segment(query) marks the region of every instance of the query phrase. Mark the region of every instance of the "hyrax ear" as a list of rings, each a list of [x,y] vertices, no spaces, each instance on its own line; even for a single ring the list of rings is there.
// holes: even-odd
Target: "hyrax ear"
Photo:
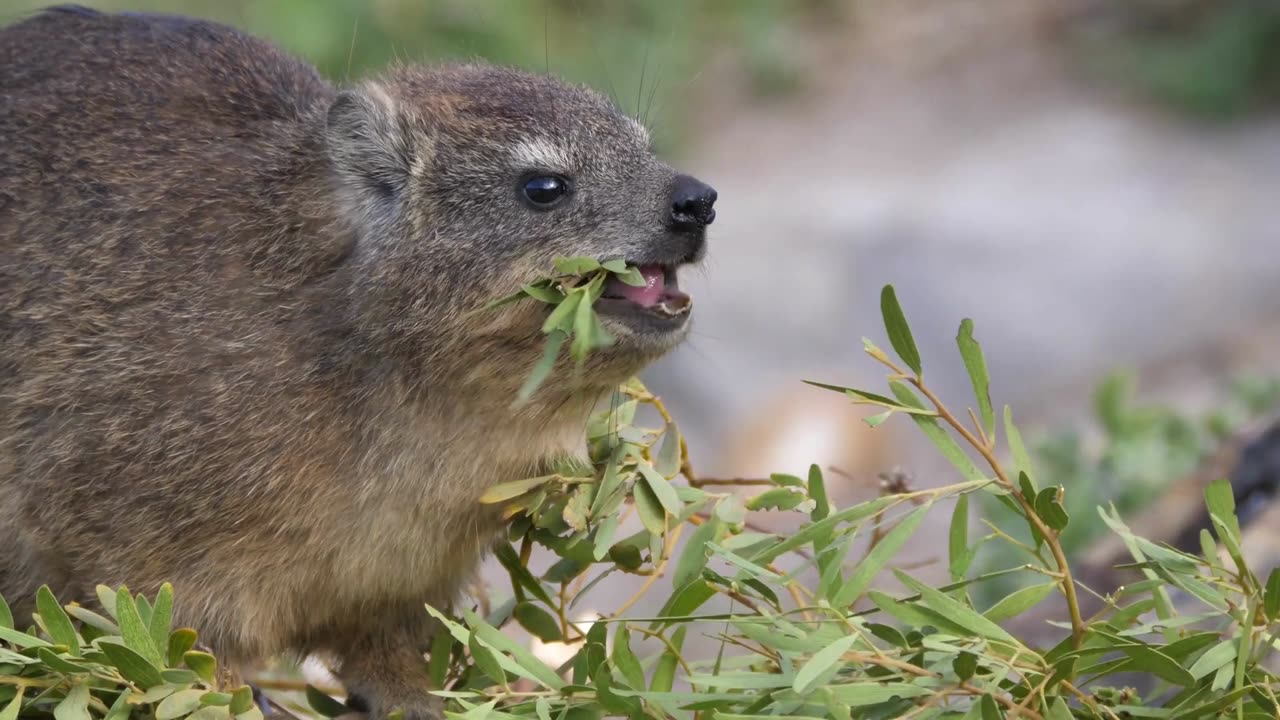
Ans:
[[[363,89],[341,91],[327,112],[326,139],[330,160],[341,177],[369,200],[386,202],[399,199],[406,189],[413,160],[413,148],[406,124],[396,110],[394,100],[377,86],[369,85]]]

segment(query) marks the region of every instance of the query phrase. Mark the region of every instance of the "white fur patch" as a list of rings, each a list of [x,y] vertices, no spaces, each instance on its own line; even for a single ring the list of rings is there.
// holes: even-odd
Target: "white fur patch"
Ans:
[[[627,120],[646,146],[651,142],[651,136],[648,128],[634,118],[627,116]]]
[[[512,149],[511,154],[514,161],[524,167],[532,169],[567,171],[571,164],[567,155],[563,150],[548,140],[540,138],[520,142]]]

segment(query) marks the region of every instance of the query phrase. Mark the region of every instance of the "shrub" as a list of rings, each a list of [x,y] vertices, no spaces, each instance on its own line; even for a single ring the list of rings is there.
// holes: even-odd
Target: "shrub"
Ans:
[[[429,675],[453,718],[697,717],[702,718],[973,718],[1276,717],[1276,679],[1265,667],[1280,617],[1280,571],[1261,579],[1244,562],[1229,484],[1218,481],[1205,494],[1214,533],[1203,533],[1200,557],[1134,537],[1112,507],[1097,512],[1125,542],[1145,580],[1118,590],[1093,617],[1084,617],[1063,542],[1070,489],[1038,478],[1009,408],[992,407],[986,365],[970,321],[961,323],[956,343],[974,388],[975,408],[959,414],[942,404],[924,378],[923,363],[892,287],[884,288],[881,307],[892,355],[866,340],[866,353],[887,370],[887,393],[814,383],[876,410],[866,421],[873,426],[903,415],[927,436],[958,472],[956,483],[924,490],[904,490],[846,508],[832,505],[819,467],[806,476],[728,481],[700,477],[663,402],[635,380],[617,389],[609,410],[594,418],[588,429],[590,464],[565,462],[555,474],[494,486],[481,501],[502,506],[512,526],[495,553],[510,575],[510,598],[450,608],[424,608],[444,625],[430,652]],[[124,590],[100,593],[108,618],[59,603],[42,589],[34,628],[20,633],[6,612],[0,621],[0,720],[53,715],[58,720],[132,716],[162,719],[257,716],[248,690],[220,687],[211,657],[193,650],[195,633],[168,630],[169,590],[149,602]],[[947,552],[950,583],[934,588],[893,565],[895,557],[935,505],[954,500]],[[1019,554],[1018,564],[975,574],[968,507],[973,496],[990,497],[1026,527],[1027,541],[998,537]],[[654,617],[627,615],[639,594],[583,630],[570,620],[573,606],[614,573],[645,576],[642,595],[667,576],[674,586]],[[1033,648],[1001,625],[1027,612],[1054,592],[1063,594],[1068,608],[1057,644]],[[570,661],[553,668],[502,630],[513,622],[544,641],[565,641],[577,647]],[[974,606],[974,590],[1009,575],[1027,579],[1022,588],[989,605]],[[800,521],[788,535],[759,531],[749,515],[767,511]],[[343,706],[312,688],[312,705],[319,715],[344,712]],[[1172,607],[1170,585],[1200,601],[1193,615]],[[686,649],[695,633],[715,639],[716,651],[703,655]],[[538,547],[557,558],[547,570],[535,573],[528,560]],[[907,589],[904,596],[882,592],[876,582],[891,574]],[[586,291],[585,321],[553,331],[594,330]],[[1147,692],[1115,685],[1118,677],[1142,677]],[[572,286],[553,280],[542,286],[568,298]],[[861,537],[872,539],[854,563],[847,561]],[[719,597],[728,611],[706,609]]]

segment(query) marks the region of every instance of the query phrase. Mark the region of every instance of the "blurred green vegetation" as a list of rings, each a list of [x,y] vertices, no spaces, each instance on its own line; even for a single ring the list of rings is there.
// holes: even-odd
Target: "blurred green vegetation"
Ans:
[[[1077,427],[1058,429],[1043,436],[1032,447],[1040,487],[1066,487],[1065,508],[1072,521],[1060,537],[1064,549],[1073,562],[1110,531],[1095,509],[1100,505],[1113,504],[1123,517],[1136,513],[1154,501],[1169,484],[1189,476],[1231,436],[1247,423],[1272,414],[1280,405],[1280,377],[1242,376],[1220,386],[1213,409],[1202,415],[1192,415],[1161,404],[1135,400],[1135,377],[1129,372],[1116,372],[1103,381],[1094,394],[1094,416],[1102,435],[1099,444],[1086,443]],[[985,496],[979,513],[1007,534],[1024,541],[1030,541],[1025,524],[992,498]],[[984,568],[1004,568],[1019,560],[1019,552],[1009,544],[994,544],[979,558]],[[991,603],[1015,590],[1020,580],[998,579],[983,586],[978,594]]]
[[[1203,118],[1231,118],[1280,104],[1280,4],[1272,0],[1129,0],[1119,3],[1103,2],[1077,26],[1078,49],[1086,65],[1100,74],[1137,88],[1176,110]]]
[[[684,136],[680,131],[702,89],[700,73],[714,59],[724,58],[742,71],[754,92],[767,95],[793,90],[800,79],[785,52],[787,34],[803,24],[821,23],[846,4],[833,0],[801,0],[786,3],[769,0],[712,0],[689,4],[664,0],[89,0],[81,4],[105,10],[132,10],[183,14],[222,21],[270,39],[316,64],[323,73],[337,81],[359,78],[397,60],[430,61],[480,59],[555,74],[611,94],[624,110],[647,119],[662,150],[675,151]],[[0,20],[10,22],[35,9],[53,4],[50,0],[0,0]]]

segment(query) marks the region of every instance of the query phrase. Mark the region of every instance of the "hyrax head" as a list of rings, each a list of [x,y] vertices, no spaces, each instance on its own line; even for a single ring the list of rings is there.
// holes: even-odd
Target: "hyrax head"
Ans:
[[[473,311],[551,271],[556,257],[589,256],[599,260],[622,259],[639,268],[648,285],[639,289],[612,279],[596,308],[616,343],[593,357],[589,371],[600,382],[614,383],[674,347],[687,333],[692,301],[678,289],[677,268],[701,260],[717,194],[710,186],[672,169],[653,155],[647,130],[600,94],[544,76],[484,65],[405,67],[339,95],[327,111],[325,141],[345,213],[356,234],[360,321],[377,325],[382,339],[426,362],[438,363],[446,352],[474,377],[516,374],[536,361],[542,339],[540,328],[550,306],[530,301],[486,317]]]

